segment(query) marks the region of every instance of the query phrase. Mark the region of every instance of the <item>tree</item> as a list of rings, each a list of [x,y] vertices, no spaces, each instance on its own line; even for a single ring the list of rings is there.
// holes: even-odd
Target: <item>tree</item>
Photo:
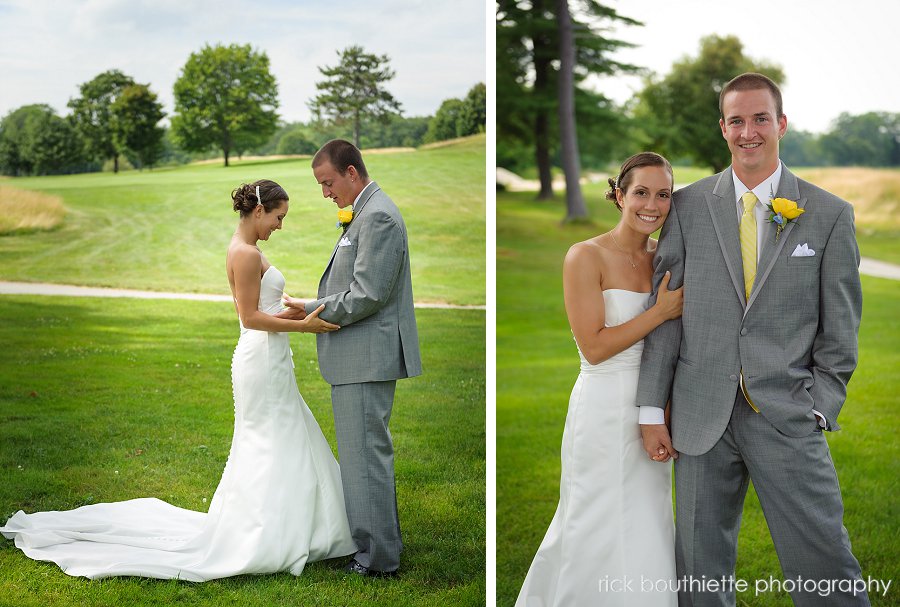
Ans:
[[[229,156],[234,151],[242,151],[264,143],[277,127],[277,84],[269,69],[269,59],[265,53],[253,51],[250,45],[218,45],[214,47],[207,45],[199,52],[191,54],[174,86],[175,114],[172,119],[172,131],[179,144],[186,150],[201,152],[214,148],[221,149],[224,156],[224,165],[229,167]]]
[[[85,169],[83,152],[85,143],[68,121],[56,115],[52,108],[46,105],[26,105],[9,113],[0,123],[0,172],[12,176],[69,173]]]
[[[428,127],[424,140],[428,143],[450,139],[457,137],[457,125],[464,110],[465,104],[463,101],[455,98],[451,98],[443,101],[435,115],[429,122]]]
[[[456,131],[456,136],[460,137],[464,136],[471,135],[485,131],[486,119],[486,87],[484,83],[478,83],[469,90],[466,97],[463,101],[463,106],[457,120]]]
[[[789,129],[779,143],[779,155],[782,161],[788,166],[794,167],[803,166],[822,166],[826,161],[820,145],[820,136],[804,131],[791,128],[789,123]]]
[[[559,89],[559,102],[558,106],[562,163],[566,181],[567,221],[587,217],[587,212],[580,186],[580,167],[575,119],[575,86],[574,75],[576,48],[573,31],[573,26],[568,4],[568,0],[556,0],[557,19],[559,24],[560,66],[558,83]]]
[[[164,129],[157,124],[165,115],[156,95],[150,91],[148,85],[136,84],[123,89],[118,97],[111,105],[110,112],[114,143],[117,149],[126,150],[134,156],[139,167],[152,166],[158,161],[163,152],[163,141]]]
[[[69,100],[68,105],[72,110],[71,118],[77,130],[85,142],[88,157],[102,161],[112,159],[114,164],[114,172],[118,172],[118,159],[123,150],[116,144],[111,114],[111,108],[124,89],[135,84],[132,78],[117,70],[110,70],[100,74],[90,81],[79,86],[81,97]]]
[[[538,199],[553,198],[551,166],[558,135],[552,116],[557,112],[558,98],[557,71],[560,64],[559,27],[554,2],[550,0],[498,0],[497,25],[497,111],[498,157],[506,157],[503,145],[529,146],[533,149],[541,186]],[[572,26],[578,41],[575,49],[574,78],[577,86],[589,76],[636,72],[638,67],[612,60],[609,56],[618,49],[634,45],[602,35],[611,23],[641,25],[638,21],[628,18],[594,0],[576,0],[578,19],[572,17]],[[581,122],[579,115],[575,122]]]
[[[423,143],[431,118],[426,116],[410,117],[404,117],[393,115],[386,124],[379,121],[372,122],[366,128],[370,140],[369,147],[417,147]]]
[[[869,112],[859,115],[841,114],[834,122],[831,130],[821,137],[822,152],[834,164],[840,166],[854,165],[879,167],[896,166],[900,165],[900,113]]]
[[[315,154],[318,149],[316,144],[308,140],[303,129],[298,128],[289,131],[282,136],[279,141],[276,148],[276,153],[280,155]]]
[[[355,145],[360,148],[360,129],[365,119],[374,119],[386,122],[391,115],[401,114],[401,104],[383,87],[383,83],[392,79],[396,73],[389,67],[389,57],[385,55],[366,54],[361,46],[355,45],[338,52],[341,60],[337,66],[317,68],[327,80],[316,83],[316,88],[322,92],[309,101],[309,107],[318,118],[326,118],[338,123],[349,122],[353,127],[353,136]]]
[[[741,73],[751,71],[764,74],[780,85],[784,80],[784,73],[778,65],[750,60],[743,53],[743,45],[737,37],[712,35],[702,39],[699,56],[695,59],[686,58],[674,64],[670,73],[662,79],[649,78],[639,96],[640,101],[635,113],[639,124],[644,125],[649,147],[672,157],[685,156],[718,172],[730,164],[730,154],[723,140],[718,123],[720,116],[718,107],[719,93],[727,82]]]

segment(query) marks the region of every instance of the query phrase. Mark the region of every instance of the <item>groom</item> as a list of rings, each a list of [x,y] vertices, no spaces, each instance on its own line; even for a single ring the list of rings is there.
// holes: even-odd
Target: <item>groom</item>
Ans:
[[[866,592],[846,589],[862,576],[842,523],[843,509],[838,481],[823,431],[839,430],[838,417],[846,396],[846,386],[857,364],[857,338],[862,300],[852,206],[794,175],[779,160],[779,140],[788,129],[779,88],[765,76],[747,72],[727,83],[720,93],[720,128],[733,157],[730,169],[677,191],[656,254],[654,284],[670,269],[670,288],[685,285],[683,318],[667,322],[646,337],[637,394],[644,446],[652,458],[660,448],[679,455],[676,464],[676,556],[680,607],[736,605],[735,587],[715,588],[703,581],[733,577],[743,500],[752,478],[786,579],[798,587],[791,594],[795,605],[869,605]],[[787,210],[772,222],[766,206],[773,197]],[[663,420],[663,408],[671,398],[671,442]],[[827,581],[839,588],[819,593]]]
[[[312,170],[325,198],[331,198],[341,211],[353,205],[352,219],[341,213],[343,231],[320,281],[316,300],[305,303],[305,314],[324,304],[320,317],[341,326],[341,330],[316,336],[321,375],[332,387],[332,402],[345,503],[352,536],[359,550],[344,571],[365,576],[389,575],[397,572],[402,545],[396,501],[392,439],[388,428],[397,379],[416,376],[422,372],[414,311],[407,232],[398,208],[376,183],[370,179],[359,149],[345,140],[333,140],[325,144],[313,157]],[[303,305],[291,300],[288,305]]]

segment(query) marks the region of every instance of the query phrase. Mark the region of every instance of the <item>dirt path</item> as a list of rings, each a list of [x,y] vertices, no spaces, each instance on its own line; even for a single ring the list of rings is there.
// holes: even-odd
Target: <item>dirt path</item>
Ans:
[[[13,294],[57,296],[108,297],[153,299],[171,299],[228,302],[232,301],[231,296],[225,295],[162,292],[81,286],[46,283],[16,282],[0,282],[0,295]],[[868,258],[862,258],[859,269],[861,274],[875,277],[900,280],[900,265]],[[417,302],[415,308],[426,309],[487,310],[485,305],[458,305],[443,303]]]
[[[155,299],[171,299],[226,302],[231,302],[233,297],[226,295],[161,292],[69,285],[46,283],[14,282],[0,282],[0,295],[12,294],[58,296],[103,297],[126,298]],[[443,303],[417,302],[414,307],[422,309],[485,310],[487,306],[481,305],[458,305]]]

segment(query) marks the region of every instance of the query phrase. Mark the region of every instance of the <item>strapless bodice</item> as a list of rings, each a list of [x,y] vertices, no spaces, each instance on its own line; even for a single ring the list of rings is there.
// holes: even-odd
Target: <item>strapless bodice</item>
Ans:
[[[273,315],[283,310],[282,297],[285,284],[285,280],[282,274],[274,265],[270,265],[261,278],[260,287],[260,292],[258,304],[258,309],[267,314]],[[246,330],[241,323],[242,331]]]
[[[259,310],[268,314],[275,314],[279,312],[283,309],[282,296],[285,284],[285,279],[281,272],[271,264],[262,277],[260,288],[260,294],[258,306]]]
[[[619,289],[607,289],[602,292],[604,300],[605,312],[605,327],[612,327],[622,324],[634,318],[646,310],[650,294]],[[624,368],[632,368],[640,365],[643,348],[643,339],[621,352],[600,363],[593,365],[586,359],[579,348],[578,351],[581,363],[581,372],[602,372]]]

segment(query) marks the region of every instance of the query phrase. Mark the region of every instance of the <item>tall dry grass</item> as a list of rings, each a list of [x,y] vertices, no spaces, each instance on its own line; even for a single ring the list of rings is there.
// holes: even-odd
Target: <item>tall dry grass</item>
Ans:
[[[41,230],[47,230],[57,227],[64,219],[66,212],[60,197],[39,192],[19,189],[4,185],[0,185],[0,234],[22,231]]]
[[[856,167],[834,167],[819,169],[806,169],[797,171],[802,178],[850,202],[854,207],[856,221],[857,225],[883,228],[900,228],[900,171],[894,169],[880,169]]]

